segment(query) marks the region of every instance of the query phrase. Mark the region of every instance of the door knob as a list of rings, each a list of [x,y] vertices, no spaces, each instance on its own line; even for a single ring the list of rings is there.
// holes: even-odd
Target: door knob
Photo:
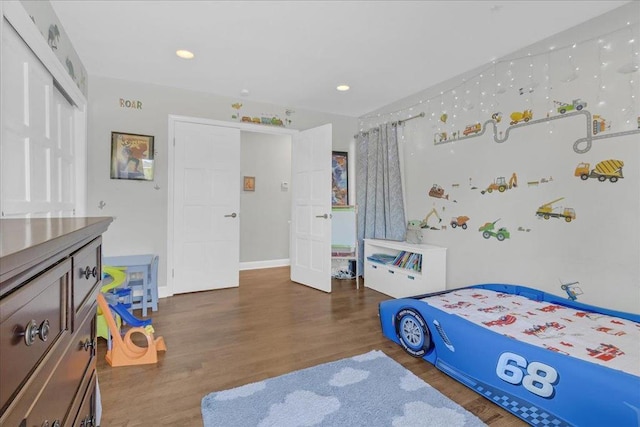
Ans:
[[[324,215],[316,215],[316,218],[321,218],[328,219],[329,217],[329,215],[325,213]]]
[[[231,214],[224,215],[224,217],[228,217],[235,218],[237,217],[237,214],[234,212]]]

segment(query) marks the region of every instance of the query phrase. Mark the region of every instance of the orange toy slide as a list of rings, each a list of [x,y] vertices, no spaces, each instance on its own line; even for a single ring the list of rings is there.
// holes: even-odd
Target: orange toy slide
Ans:
[[[112,346],[107,351],[105,359],[109,365],[114,367],[157,363],[157,351],[166,351],[166,347],[163,337],[154,338],[153,333],[146,328],[136,327],[129,329],[123,338],[120,335],[119,329],[117,326],[115,320],[103,295],[100,292],[97,297],[97,303],[103,313],[112,337]],[[137,333],[143,334],[147,340],[147,347],[138,347],[131,339],[131,335]]]

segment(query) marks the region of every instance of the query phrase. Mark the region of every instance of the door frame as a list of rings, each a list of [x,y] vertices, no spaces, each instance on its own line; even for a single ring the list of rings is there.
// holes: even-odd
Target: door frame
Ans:
[[[239,122],[233,122],[170,114],[168,117],[168,137],[167,168],[168,172],[167,205],[167,294],[162,296],[174,296],[174,258],[173,254],[174,248],[174,234],[173,225],[175,213],[174,212],[174,190],[172,184],[174,180],[174,165],[175,140],[174,135],[176,122],[181,122],[239,129],[241,132],[244,131],[266,134],[285,135],[292,136],[298,134],[298,130]]]

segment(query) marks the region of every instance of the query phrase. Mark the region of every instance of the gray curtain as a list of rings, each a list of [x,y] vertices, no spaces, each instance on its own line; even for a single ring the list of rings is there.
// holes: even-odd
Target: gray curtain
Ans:
[[[356,174],[358,217],[358,235],[360,252],[359,257],[359,271],[363,272],[364,247],[363,238],[372,238],[401,241],[405,240],[406,225],[403,200],[397,134],[397,127],[394,123],[381,125],[366,132],[362,132],[356,136]]]

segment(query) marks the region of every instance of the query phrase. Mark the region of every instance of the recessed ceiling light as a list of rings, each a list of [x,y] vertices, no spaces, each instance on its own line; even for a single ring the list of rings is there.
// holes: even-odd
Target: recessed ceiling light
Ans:
[[[176,53],[177,56],[184,59],[193,59],[195,55],[191,52],[187,50],[177,50]]]
[[[339,91],[347,91],[351,88],[347,85],[340,85],[335,88]]]

